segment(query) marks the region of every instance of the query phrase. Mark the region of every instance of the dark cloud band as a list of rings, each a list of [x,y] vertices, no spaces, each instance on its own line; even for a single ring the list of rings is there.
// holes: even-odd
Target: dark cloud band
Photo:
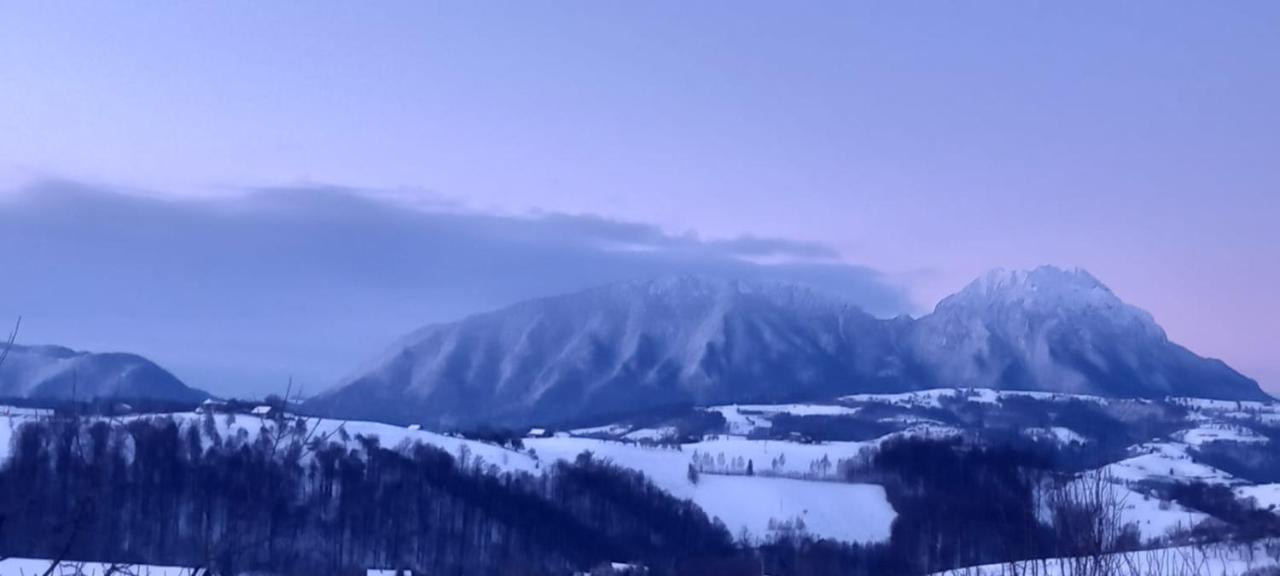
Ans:
[[[149,355],[191,383],[217,392],[245,394],[280,385],[290,373],[317,386],[329,384],[408,330],[529,298],[576,290],[603,283],[685,273],[714,274],[748,279],[798,281],[842,295],[875,314],[892,315],[910,309],[906,294],[873,270],[844,263],[828,247],[779,239],[749,237],[709,241],[686,235],[670,235],[651,225],[556,213],[519,217],[460,211],[409,208],[343,188],[264,189],[239,198],[213,201],[160,200],[69,182],[42,182],[0,202],[0,267],[7,279],[0,283],[0,315],[26,315],[25,341],[51,342],[87,348],[128,350]]]

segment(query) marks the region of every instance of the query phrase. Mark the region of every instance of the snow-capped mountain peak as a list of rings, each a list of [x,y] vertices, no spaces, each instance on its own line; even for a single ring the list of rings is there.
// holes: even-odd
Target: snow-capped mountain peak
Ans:
[[[312,410],[349,417],[430,423],[443,426],[555,424],[692,403],[769,402],[827,398],[843,394],[951,387],[1039,390],[1121,396],[1177,395],[1240,399],[1265,397],[1256,384],[1218,361],[1201,358],[1169,341],[1149,314],[1126,303],[1086,271],[1043,267],[1028,271],[996,271],[982,277],[920,319],[877,320],[841,298],[795,284],[750,282],[705,276],[681,276],[613,284],[573,294],[532,300],[454,323],[427,327],[407,336],[373,366],[311,402]]]
[[[995,271],[980,278],[955,295],[942,300],[933,313],[919,320],[913,334],[913,348],[920,361],[929,366],[941,385],[1047,390],[1105,395],[1157,395],[1220,396],[1226,394],[1261,394],[1256,384],[1219,361],[1201,358],[1168,340],[1167,335],[1149,313],[1125,302],[1087,271],[1045,266],[1028,271]]]
[[[1029,270],[1012,270],[1000,268],[992,270],[975,280],[960,292],[958,296],[978,296],[1028,300],[1039,294],[1048,293],[1064,295],[1070,294],[1080,298],[1098,298],[1106,296],[1114,298],[1114,294],[1094,276],[1082,268],[1064,269],[1052,266],[1042,266]]]
[[[1026,330],[1047,322],[1072,323],[1082,327],[1101,324],[1147,338],[1166,339],[1164,332],[1149,313],[1122,300],[1108,287],[1083,268],[1065,269],[1052,266],[1041,266],[1031,270],[993,270],[971,283],[958,293],[942,300],[933,314],[940,317],[968,316],[985,318],[986,322],[1004,322],[1009,330]]]

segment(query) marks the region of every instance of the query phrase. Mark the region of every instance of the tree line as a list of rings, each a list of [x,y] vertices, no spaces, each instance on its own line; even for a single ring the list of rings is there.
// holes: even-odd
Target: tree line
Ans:
[[[798,523],[783,526],[765,542],[734,541],[725,526],[692,503],[672,497],[637,472],[584,453],[571,462],[557,462],[538,474],[496,471],[464,451],[456,455],[422,443],[383,446],[377,437],[318,434],[306,418],[267,423],[258,432],[227,426],[210,414],[195,418],[157,416],[115,420],[66,416],[30,420],[14,430],[9,458],[0,467],[0,556],[188,566],[210,574],[361,574],[367,568],[406,569],[433,575],[564,575],[617,561],[646,565],[653,575],[783,576],[928,574],[964,566],[1060,556],[1090,557],[1137,548],[1141,543],[1133,528],[1122,523],[1113,483],[1098,477],[1074,482],[1043,452],[967,440],[897,439],[839,469],[847,481],[880,483],[897,513],[888,542],[862,545],[816,540]],[[1238,503],[1222,488],[1186,487],[1168,495],[1234,525],[1212,537],[1244,541],[1280,535],[1280,525]],[[698,470],[690,465],[690,482],[697,482]]]
[[[732,557],[738,552],[727,530],[689,502],[673,498],[633,471],[618,468],[585,454],[573,462],[558,462],[544,474],[510,473],[492,474],[429,444],[382,447],[376,437],[313,438],[302,420],[251,436],[243,431],[222,437],[212,415],[193,422],[158,416],[115,422],[100,419],[52,418],[27,422],[15,431],[9,460],[0,469],[0,556],[75,559],[200,567],[217,574],[263,571],[280,574],[356,574],[370,567],[404,568],[430,574],[562,574],[610,561],[635,561],[651,566],[656,574],[673,573],[680,563]]]

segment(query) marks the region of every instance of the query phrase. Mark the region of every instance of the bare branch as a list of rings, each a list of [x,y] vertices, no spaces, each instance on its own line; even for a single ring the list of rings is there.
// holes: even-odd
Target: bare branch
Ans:
[[[13,346],[20,329],[22,320],[22,316],[19,316],[14,327],[7,338],[0,353],[0,366],[3,365]]]

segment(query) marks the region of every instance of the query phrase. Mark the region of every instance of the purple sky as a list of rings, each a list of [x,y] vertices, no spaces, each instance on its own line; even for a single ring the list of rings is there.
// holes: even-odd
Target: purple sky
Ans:
[[[1205,355],[1220,357],[1280,392],[1280,297],[1280,32],[1280,3],[1266,2],[855,2],[755,3],[751,2],[151,3],[132,11],[98,2],[44,2],[0,7],[0,190],[18,190],[51,177],[176,197],[233,196],[257,187],[339,185],[496,215],[591,214],[606,220],[651,225],[671,238],[698,241],[754,236],[822,246],[906,289],[917,313],[990,267],[1085,266],[1126,299],[1151,311],[1174,339]]]

